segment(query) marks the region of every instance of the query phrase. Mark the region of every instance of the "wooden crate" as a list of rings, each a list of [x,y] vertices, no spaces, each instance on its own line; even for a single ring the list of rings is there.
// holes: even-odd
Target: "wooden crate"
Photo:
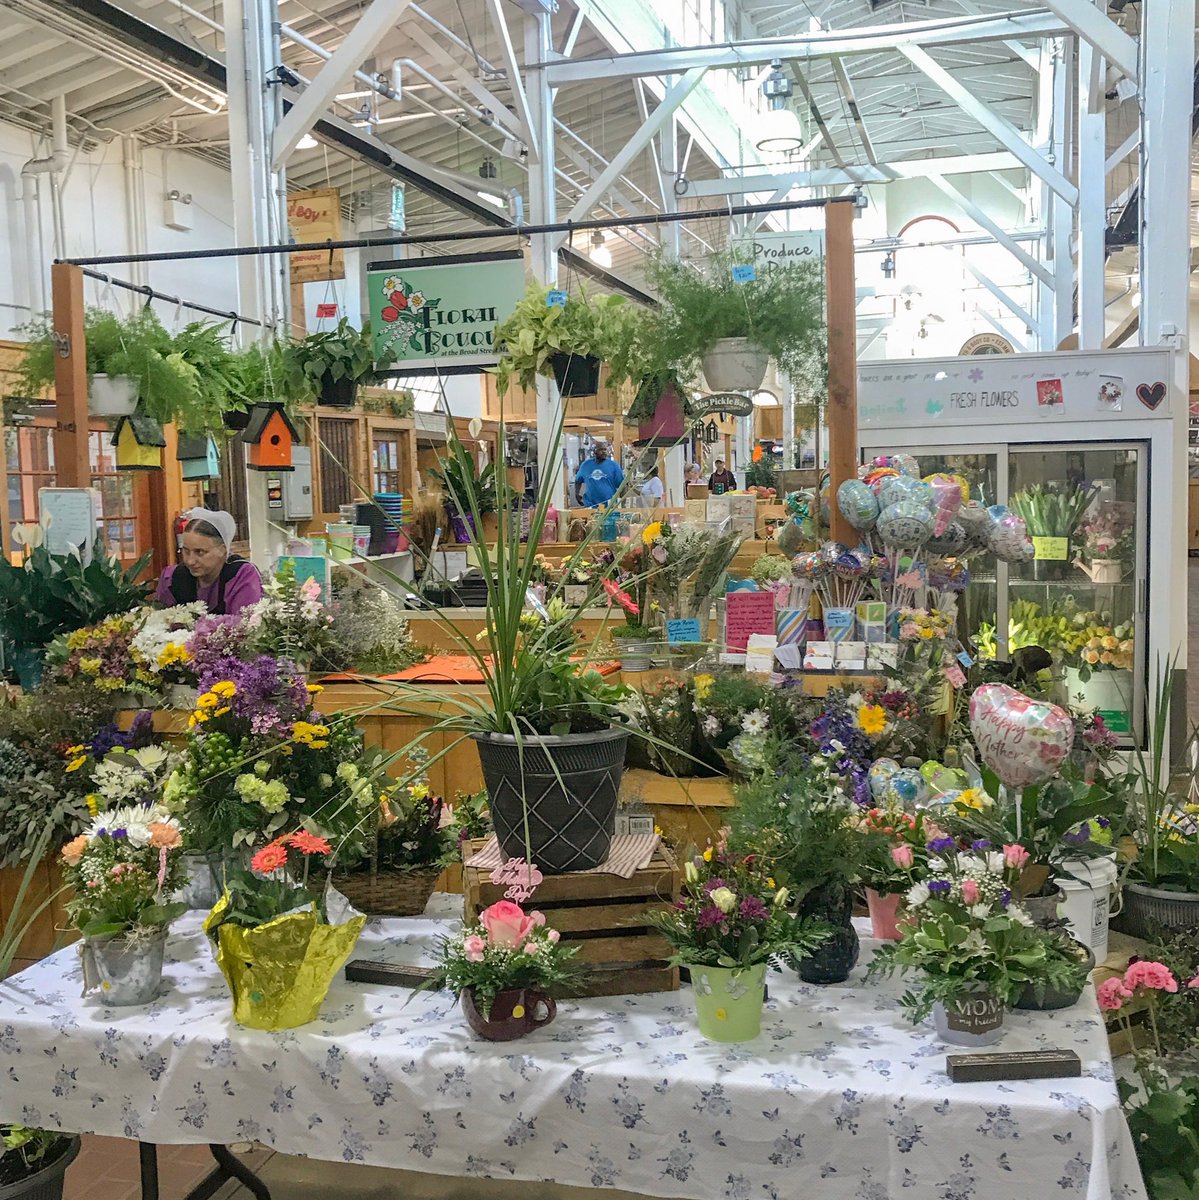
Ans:
[[[626,879],[604,874],[567,874],[546,876],[530,903],[545,914],[549,925],[561,931],[563,944],[580,947],[578,958],[585,966],[585,982],[580,995],[599,996],[678,990],[680,973],[666,962],[672,951],[668,941],[643,923],[646,912],[667,907],[680,896],[682,877],[680,868],[666,847],[659,846],[649,867]],[[504,898],[504,885],[491,883],[488,871],[465,866],[463,873],[466,921],[474,920],[483,909]],[[467,860],[485,844],[481,840],[468,843],[463,855]]]

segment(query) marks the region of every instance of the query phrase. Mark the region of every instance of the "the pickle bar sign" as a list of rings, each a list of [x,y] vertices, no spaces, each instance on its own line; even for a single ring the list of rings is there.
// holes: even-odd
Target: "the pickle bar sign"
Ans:
[[[524,290],[524,261],[520,252],[369,264],[368,282],[374,355],[378,368],[410,372],[435,366],[442,371],[495,365],[499,353],[492,340],[495,326],[510,316]]]

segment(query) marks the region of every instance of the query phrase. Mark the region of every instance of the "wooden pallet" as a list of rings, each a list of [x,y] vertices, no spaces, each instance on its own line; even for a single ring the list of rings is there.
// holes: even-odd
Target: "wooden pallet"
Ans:
[[[564,874],[547,876],[527,905],[545,913],[549,925],[561,932],[563,944],[579,947],[578,960],[585,965],[585,979],[579,995],[601,996],[678,990],[679,971],[666,963],[672,951],[667,940],[644,923],[646,912],[667,907],[681,895],[681,870],[665,846],[659,846],[649,866],[627,879],[601,874]],[[474,920],[482,910],[504,897],[504,885],[491,883],[489,870],[463,867],[465,920]],[[485,844],[479,839],[463,847],[466,861]]]

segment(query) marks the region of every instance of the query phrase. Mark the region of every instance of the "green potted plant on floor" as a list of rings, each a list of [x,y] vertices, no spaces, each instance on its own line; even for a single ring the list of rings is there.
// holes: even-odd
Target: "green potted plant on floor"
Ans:
[[[661,332],[664,355],[685,375],[695,380],[702,374],[710,392],[754,392],[761,386],[770,357],[775,359],[782,374],[801,385],[821,374],[824,350],[823,274],[818,265],[802,264],[779,268],[754,267],[751,253],[734,248],[711,254],[699,270],[693,263],[661,257],[650,263],[649,282],[661,300]]]
[[[788,889],[778,887],[772,877],[774,865],[768,854],[741,854],[729,849],[711,848],[684,863],[685,881],[683,898],[674,906],[648,914],[648,920],[675,948],[674,962],[688,968],[701,1035],[715,1042],[748,1042],[760,1033],[766,969],[789,958],[814,952],[830,933],[822,922],[797,917],[788,907]]]
[[[538,377],[554,378],[563,397],[593,396],[598,392],[600,365],[619,347],[628,346],[628,329],[638,316],[621,295],[567,296],[562,304],[552,301],[566,294],[533,283],[518,303],[510,317],[495,328],[494,343],[503,347],[497,371],[497,388],[502,397],[514,377],[523,388],[533,388]]]
[[[79,1153],[80,1137],[74,1135],[9,1123],[0,1123],[0,1200],[62,1200],[65,1172]]]
[[[293,394],[315,398],[319,404],[342,408],[353,408],[359,384],[372,382],[375,374],[372,344],[368,328],[355,329],[346,318],[341,318],[333,329],[312,334],[284,348],[283,357],[288,390]]]

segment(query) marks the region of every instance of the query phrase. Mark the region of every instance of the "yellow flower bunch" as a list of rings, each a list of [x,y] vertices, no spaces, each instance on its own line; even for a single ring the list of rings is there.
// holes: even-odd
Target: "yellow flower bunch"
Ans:
[[[662,536],[663,530],[662,522],[655,521],[646,526],[642,533],[642,540],[645,546],[650,546],[655,541]]]
[[[858,709],[856,719],[859,728],[870,737],[875,738],[879,736],[884,732],[887,722],[886,711],[881,705],[873,704],[861,704]]]
[[[229,699],[236,695],[237,691],[236,685],[232,681],[226,680],[217,683],[212,686],[211,692],[222,699]]]
[[[190,661],[191,657],[184,643],[168,643],[157,657],[157,666],[163,669],[178,665],[185,664]]]
[[[701,673],[694,676],[693,681],[696,701],[702,703],[707,699],[715,682],[715,677],[708,673]]]
[[[317,749],[328,747],[329,728],[325,725],[312,723],[300,720],[294,723],[292,737],[292,741]]]
[[[955,805],[981,812],[992,807],[994,802],[986,792],[980,788],[965,788],[954,799]]]
[[[65,767],[66,773],[72,773],[82,768],[86,763],[88,758],[86,747],[82,745],[74,745],[67,748],[66,755],[68,761]]]

